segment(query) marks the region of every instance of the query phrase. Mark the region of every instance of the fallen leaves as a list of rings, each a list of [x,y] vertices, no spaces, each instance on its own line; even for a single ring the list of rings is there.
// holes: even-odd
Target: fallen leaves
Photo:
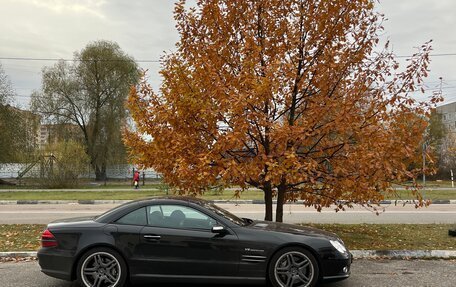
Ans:
[[[38,249],[40,245],[40,238],[41,234],[45,227],[45,225],[18,224],[9,224],[7,225],[0,225],[0,252],[15,251],[20,251],[25,250],[30,251],[34,251]]]

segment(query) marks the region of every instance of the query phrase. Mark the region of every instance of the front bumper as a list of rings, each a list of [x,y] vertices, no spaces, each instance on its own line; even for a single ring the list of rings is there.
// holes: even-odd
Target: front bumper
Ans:
[[[346,279],[350,277],[351,271],[351,264],[353,261],[353,255],[349,252],[345,258],[329,259],[323,260],[322,265],[322,279],[325,281],[337,281]]]

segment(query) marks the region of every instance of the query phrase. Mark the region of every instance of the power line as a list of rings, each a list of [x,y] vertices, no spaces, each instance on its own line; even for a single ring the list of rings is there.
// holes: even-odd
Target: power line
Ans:
[[[57,58],[43,58],[23,57],[0,57],[0,60],[24,61],[66,61],[70,62],[89,61],[126,61],[124,60],[101,59],[93,59],[83,60],[79,59]],[[437,53],[435,54],[431,54],[428,56],[433,57],[441,57],[456,56],[456,53]],[[144,59],[142,60],[136,60],[136,62],[147,63],[160,63],[160,60]],[[398,55],[397,58],[405,58],[412,57],[411,55]]]
[[[127,61],[125,60],[105,59],[87,59],[89,60],[75,59],[55,58],[41,58],[21,57],[0,57],[0,60],[24,61],[59,61],[72,62],[97,61],[104,62],[108,62]],[[146,63],[160,63],[160,61],[158,60],[135,60],[135,62]]]

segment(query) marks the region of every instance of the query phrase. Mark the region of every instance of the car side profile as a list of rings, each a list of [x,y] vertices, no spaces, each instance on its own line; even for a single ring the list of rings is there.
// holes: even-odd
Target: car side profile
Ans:
[[[210,202],[190,197],[162,197],[134,201],[117,207],[97,217],[76,218],[50,223],[42,235],[42,247],[37,253],[42,272],[50,276],[70,281],[77,280],[83,287],[116,287],[123,286],[128,282],[135,283],[163,282],[220,283],[264,284],[268,282],[274,287],[288,287],[315,286],[323,280],[341,280],[349,277],[352,257],[340,239],[334,234],[316,229],[301,226],[239,218]]]

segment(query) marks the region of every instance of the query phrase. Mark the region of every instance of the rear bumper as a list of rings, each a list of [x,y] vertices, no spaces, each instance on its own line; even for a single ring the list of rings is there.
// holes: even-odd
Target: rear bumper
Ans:
[[[40,266],[43,273],[49,276],[69,281],[74,280],[72,272],[74,258],[73,254],[69,254],[68,252],[60,250],[53,250],[53,248],[41,248],[37,254],[38,262]]]

